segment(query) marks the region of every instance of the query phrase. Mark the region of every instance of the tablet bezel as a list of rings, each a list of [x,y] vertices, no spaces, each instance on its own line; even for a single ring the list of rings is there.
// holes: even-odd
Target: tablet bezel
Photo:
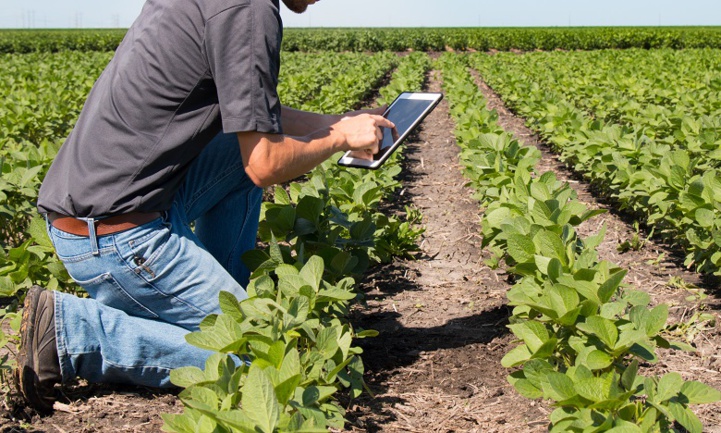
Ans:
[[[398,101],[403,99],[414,100],[423,100],[432,101],[427,108],[414,120],[409,128],[392,144],[381,158],[377,160],[369,160],[352,157],[350,151],[346,152],[338,161],[338,165],[349,167],[372,169],[378,169],[389,159],[392,154],[410,134],[438,104],[441,100],[444,94],[435,92],[403,92],[397,97],[384,113],[383,116],[386,118]]]

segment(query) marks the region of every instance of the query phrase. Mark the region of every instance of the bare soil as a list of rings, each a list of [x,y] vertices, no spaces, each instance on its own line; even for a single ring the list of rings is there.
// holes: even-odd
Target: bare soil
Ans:
[[[401,260],[374,269],[360,282],[367,305],[354,308],[351,319],[356,327],[379,330],[380,336],[362,341],[367,384],[374,395],[366,394],[348,403],[348,432],[547,432],[547,417],[552,409],[545,402],[523,399],[506,381],[507,370],[500,365],[501,357],[515,345],[506,327],[510,313],[505,294],[510,287],[509,278],[502,269],[493,270],[483,264],[488,254],[480,249],[480,210],[460,173],[457,148],[446,102],[442,103],[425,121],[421,132],[407,148],[402,191],[395,198],[389,212],[401,212],[405,204],[421,209],[425,231],[417,260]],[[672,249],[648,239],[640,250],[620,254],[616,246],[636,234],[628,218],[613,211],[614,205],[601,199],[563,165],[479,78],[478,82],[504,126],[526,144],[538,146],[544,153],[541,171],[554,171],[560,179],[568,180],[588,207],[610,210],[580,229],[584,235],[595,233],[602,224],[608,225],[606,240],[600,248],[600,256],[630,270],[625,282],[650,293],[655,301],[671,305],[672,323],[686,322],[701,310],[718,317],[721,306],[718,282],[684,270]],[[179,413],[183,409],[174,392],[159,393],[151,389],[96,386],[80,383],[65,389],[68,398],[49,416],[41,417],[27,409],[6,410],[0,420],[0,432],[159,432],[162,425],[161,413]],[[691,321],[676,338],[688,338],[699,350],[694,353],[661,353],[662,362],[646,368],[657,374],[677,370],[687,379],[696,379],[721,389],[721,327],[718,320],[708,325]],[[721,432],[721,405],[713,404],[695,409],[709,432]],[[673,275],[699,287],[698,292],[670,287],[666,284]],[[440,91],[440,74],[430,73],[428,90]]]

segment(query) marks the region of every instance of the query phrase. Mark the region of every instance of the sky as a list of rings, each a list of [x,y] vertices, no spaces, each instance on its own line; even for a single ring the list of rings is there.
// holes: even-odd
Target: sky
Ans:
[[[721,1],[715,0],[550,0],[546,1],[528,0],[415,0],[366,0],[360,1],[338,0],[322,0],[300,15],[292,13],[284,7],[281,13],[286,27],[436,27],[585,26],[721,25]],[[0,28],[48,28],[129,27],[141,10],[144,0],[0,0]]]

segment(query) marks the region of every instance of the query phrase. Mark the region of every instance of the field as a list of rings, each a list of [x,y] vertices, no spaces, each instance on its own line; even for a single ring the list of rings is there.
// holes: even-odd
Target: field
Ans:
[[[721,432],[721,328],[719,324],[721,260],[721,31],[714,29],[524,29],[337,30],[289,32],[285,41],[279,92],[285,105],[331,114],[389,102],[402,90],[444,91],[444,100],[386,169],[376,172],[339,169],[332,159],[298,181],[267,189],[257,250],[246,258],[254,270],[249,301],[222,298],[223,314],[209,319],[190,342],[215,351],[205,370],[183,369],[173,375],[179,389],[171,392],[75,382],[62,389],[54,414],[42,417],[19,404],[9,380],[17,336],[19,302],[31,284],[81,294],[56,260],[33,206],[39,183],[82,106],[86,94],[110,57],[119,34],[0,32],[0,88],[6,97],[0,104],[0,293],[3,297],[2,431],[201,431],[569,432]],[[228,352],[249,357],[251,366],[225,362]]]

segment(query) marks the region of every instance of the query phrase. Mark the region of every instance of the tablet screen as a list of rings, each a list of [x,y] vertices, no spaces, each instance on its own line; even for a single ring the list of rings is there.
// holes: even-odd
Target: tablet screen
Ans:
[[[443,97],[442,93],[408,92],[402,92],[394,101],[383,115],[395,124],[396,128],[381,128],[383,136],[379,146],[379,151],[370,159],[359,157],[354,157],[352,151],[347,151],[337,162],[343,166],[376,169],[382,166],[392,153],[407,136],[438,103]]]
[[[434,101],[427,99],[398,99],[393,105],[391,109],[385,117],[395,124],[398,136],[394,137],[393,130],[389,128],[383,128],[383,139],[378,153],[373,156],[375,161],[381,159],[394,143],[398,137],[403,136],[413,124]]]

